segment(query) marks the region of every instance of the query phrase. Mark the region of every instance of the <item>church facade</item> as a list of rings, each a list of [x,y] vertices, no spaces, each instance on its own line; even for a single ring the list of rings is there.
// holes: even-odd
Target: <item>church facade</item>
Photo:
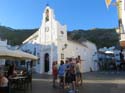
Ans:
[[[97,55],[97,50],[96,45],[88,41],[85,41],[81,43],[75,42],[67,39],[67,29],[66,25],[61,25],[55,18],[54,11],[48,6],[47,6],[44,11],[43,16],[42,23],[39,29],[32,35],[25,40],[20,48],[20,49],[24,51],[29,52],[39,57],[38,61],[34,64],[35,71],[39,73],[46,73],[51,74],[52,72],[52,65],[53,61],[58,61],[58,65],[60,62],[60,60],[66,60],[66,58],[75,58],[79,56],[80,57],[82,61],[81,65],[82,67],[82,71],[84,72],[88,72],[91,70],[97,70],[97,63],[94,61],[98,60]]]

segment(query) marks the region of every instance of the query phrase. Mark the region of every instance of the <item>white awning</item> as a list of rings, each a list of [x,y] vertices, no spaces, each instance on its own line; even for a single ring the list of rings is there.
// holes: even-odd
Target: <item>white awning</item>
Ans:
[[[7,59],[11,58],[9,59],[14,58],[27,60],[25,59],[36,60],[38,59],[38,57],[28,53],[18,50],[12,50],[5,47],[0,47],[0,58],[6,59],[7,57]]]
[[[15,54],[20,55],[22,59],[26,59],[37,60],[38,58],[38,57],[28,53],[24,52],[20,50],[15,50],[15,52],[14,50]]]

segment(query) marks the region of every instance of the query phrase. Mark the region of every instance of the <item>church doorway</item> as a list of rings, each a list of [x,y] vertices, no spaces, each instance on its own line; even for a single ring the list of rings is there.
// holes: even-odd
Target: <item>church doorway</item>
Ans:
[[[47,53],[45,53],[44,58],[44,71],[47,72],[49,71],[49,54]]]

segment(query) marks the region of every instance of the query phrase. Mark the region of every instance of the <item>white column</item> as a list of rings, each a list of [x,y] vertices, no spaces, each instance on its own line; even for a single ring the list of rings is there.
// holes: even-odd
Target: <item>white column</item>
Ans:
[[[51,21],[50,25],[51,37],[51,48],[50,55],[51,55],[49,67],[49,73],[47,74],[52,74],[52,69],[53,57],[53,35],[52,30],[53,32],[52,24],[53,26],[52,17],[52,11],[50,11],[50,23]]]

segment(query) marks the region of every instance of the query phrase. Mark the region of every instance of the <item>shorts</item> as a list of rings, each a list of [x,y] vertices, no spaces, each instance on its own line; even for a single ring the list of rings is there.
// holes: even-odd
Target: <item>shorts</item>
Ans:
[[[71,82],[76,81],[76,75],[75,74],[71,74],[71,78],[70,76],[71,80]]]
[[[76,75],[76,77],[82,77],[82,73],[81,72],[77,72]]]
[[[60,80],[60,82],[64,82],[64,76],[59,76]]]
[[[71,83],[71,79],[70,78],[71,74],[68,72],[67,71],[65,78],[65,83]]]

